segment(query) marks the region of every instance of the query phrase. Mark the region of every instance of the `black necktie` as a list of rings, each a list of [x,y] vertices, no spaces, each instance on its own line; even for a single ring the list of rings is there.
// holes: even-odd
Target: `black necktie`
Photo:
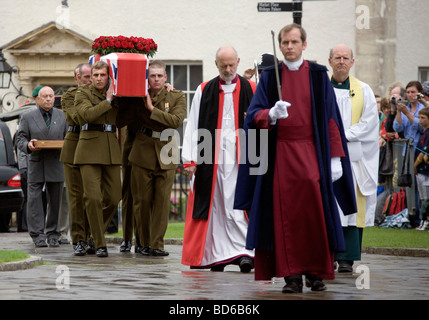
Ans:
[[[45,122],[48,129],[50,128],[51,118],[50,114],[49,112],[45,112]]]

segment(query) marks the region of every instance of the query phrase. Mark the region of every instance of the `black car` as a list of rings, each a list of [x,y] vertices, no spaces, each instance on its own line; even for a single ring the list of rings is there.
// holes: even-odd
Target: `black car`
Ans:
[[[12,213],[20,211],[22,207],[24,199],[24,195],[21,186],[21,181],[16,161],[13,143],[10,131],[6,123],[0,120],[0,231],[4,232],[8,231],[10,218]]]
[[[35,108],[35,104],[31,103],[9,112],[0,113],[0,232],[5,232],[9,231],[10,218],[13,212],[20,212],[24,202],[24,194],[21,188],[21,181],[17,164],[13,141],[9,128],[6,123],[8,121],[14,120],[19,118],[21,114],[26,112]]]

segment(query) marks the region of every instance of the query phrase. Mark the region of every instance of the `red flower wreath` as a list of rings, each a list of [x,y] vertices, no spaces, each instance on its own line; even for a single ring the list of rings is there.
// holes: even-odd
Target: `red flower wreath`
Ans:
[[[95,54],[105,55],[113,52],[132,53],[136,53],[145,54],[150,57],[154,56],[156,52],[158,47],[154,40],[149,38],[147,39],[140,37],[109,36],[101,36],[93,41],[91,52]]]

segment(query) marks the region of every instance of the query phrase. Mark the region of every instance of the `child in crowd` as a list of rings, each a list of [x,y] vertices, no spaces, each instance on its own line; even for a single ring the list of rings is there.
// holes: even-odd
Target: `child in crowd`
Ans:
[[[428,159],[427,155],[429,154],[429,108],[424,108],[419,111],[418,115],[419,119],[419,123],[423,128],[423,133],[420,140],[419,140],[416,148],[415,155],[414,172],[416,176],[416,182],[420,198],[421,203],[422,205],[429,196],[429,163],[425,162],[425,158]],[[421,210],[422,215],[422,219],[419,226],[416,230],[429,230],[429,222],[428,217],[425,210]]]
[[[391,106],[389,101],[387,98],[383,98],[380,102],[380,107],[381,111],[385,116],[380,125],[380,136],[379,141],[380,147],[384,145],[387,141],[392,141],[396,139],[399,139],[399,134],[393,130],[393,121],[396,114],[391,112]]]

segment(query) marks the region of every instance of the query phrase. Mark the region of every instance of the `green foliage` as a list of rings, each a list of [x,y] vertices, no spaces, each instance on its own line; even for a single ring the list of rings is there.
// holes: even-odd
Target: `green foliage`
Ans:
[[[396,229],[390,228],[370,227],[366,227],[363,232],[363,247],[390,247],[413,248],[429,248],[429,231],[420,231],[412,229]]]
[[[368,227],[364,229],[363,236],[363,247],[387,247],[420,248],[429,248],[429,231],[420,231],[412,229],[397,229],[374,227]],[[165,238],[183,239],[185,222],[179,222],[177,223],[169,223]]]
[[[184,227],[185,223],[183,222],[172,222],[168,224],[168,225],[164,239],[183,239],[184,231]],[[114,234],[110,234],[106,236],[113,237],[117,237],[121,238],[123,237],[123,233],[121,228],[119,228],[119,232]]]
[[[409,248],[429,248],[429,231],[420,231],[413,229],[398,229],[374,227],[365,227],[363,233],[363,247],[386,247]],[[167,239],[171,238],[178,239],[183,239],[184,229],[185,222],[170,222],[168,226],[165,237]],[[122,237],[122,229],[119,233],[108,236],[118,237]]]
[[[398,229],[374,227],[368,227],[364,229],[363,236],[363,247],[413,248],[429,248],[429,231],[420,231],[412,229]],[[23,260],[29,257],[27,253],[17,250],[0,250],[0,263]],[[165,237],[167,239],[183,239],[185,222],[171,222],[168,225]],[[118,233],[109,235],[109,237],[117,237],[122,238],[122,229],[120,229]]]
[[[177,216],[181,215],[182,213],[182,211],[184,211],[186,207],[187,198],[185,197],[178,197],[180,198],[171,197],[170,200],[170,215]]]
[[[0,263],[2,263],[14,261],[18,261],[23,260],[28,258],[29,256],[28,254],[22,251],[16,250],[11,250],[13,251],[7,250],[0,250]]]
[[[165,238],[178,239],[183,239],[184,233],[184,229],[185,223],[183,222],[179,222],[175,223],[169,223],[167,229]]]

